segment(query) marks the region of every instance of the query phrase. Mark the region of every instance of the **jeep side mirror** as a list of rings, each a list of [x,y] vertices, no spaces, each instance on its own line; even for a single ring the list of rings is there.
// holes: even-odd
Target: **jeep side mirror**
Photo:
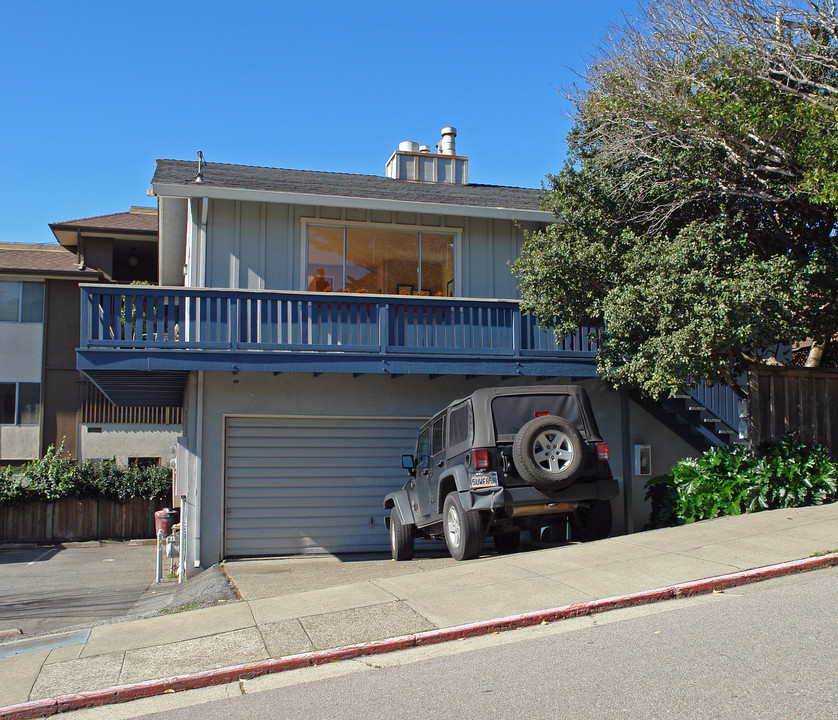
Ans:
[[[401,455],[402,467],[407,470],[412,471],[415,469],[415,460],[414,455],[406,454]]]

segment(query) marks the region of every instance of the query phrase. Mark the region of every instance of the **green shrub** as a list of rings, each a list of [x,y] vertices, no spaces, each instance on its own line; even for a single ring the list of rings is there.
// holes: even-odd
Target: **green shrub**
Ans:
[[[753,453],[742,447],[711,449],[699,458],[684,458],[673,467],[671,474],[655,478],[647,483],[646,497],[653,504],[649,527],[660,527],[674,524],[762,510],[818,505],[836,501],[838,497],[838,462],[821,446],[812,446],[802,443],[797,435],[793,433],[785,436],[780,441]]]
[[[79,463],[64,456],[63,445],[57,450],[51,445],[43,458],[33,460],[17,469],[7,468],[0,470],[0,506],[35,500],[55,500],[65,497],[88,498],[104,498],[121,501],[137,497],[153,499],[167,495],[171,488],[171,470],[164,467],[118,466],[114,459]]]

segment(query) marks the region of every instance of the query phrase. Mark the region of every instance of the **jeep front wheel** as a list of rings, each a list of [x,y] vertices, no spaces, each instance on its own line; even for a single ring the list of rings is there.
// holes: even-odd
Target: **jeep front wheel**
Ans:
[[[461,503],[458,492],[454,491],[446,496],[443,507],[443,525],[445,541],[451,556],[457,561],[472,559],[479,555],[483,544],[485,531],[482,519],[477,512],[469,512],[464,509]]]
[[[567,420],[558,416],[548,415],[534,418],[522,426],[515,438],[513,446],[513,461],[521,478],[537,489],[547,492],[553,492],[563,489],[572,483],[583,464],[584,447],[581,435],[574,425]]]
[[[407,561],[413,559],[414,555],[414,536],[413,525],[406,525],[401,522],[397,508],[393,507],[390,513],[390,536],[391,554],[394,561]]]

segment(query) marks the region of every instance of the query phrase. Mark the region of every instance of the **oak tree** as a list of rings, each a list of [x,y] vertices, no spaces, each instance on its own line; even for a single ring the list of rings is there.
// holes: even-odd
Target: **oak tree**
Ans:
[[[568,138],[569,158],[561,172],[550,177],[544,203],[558,218],[544,231],[529,233],[515,266],[524,308],[561,333],[592,319],[604,324],[598,359],[601,372],[617,383],[629,382],[654,395],[682,390],[696,381],[727,382],[745,395],[737,380],[750,365],[789,363],[791,344],[813,338],[807,364],[818,365],[820,353],[838,330],[838,248],[836,242],[838,191],[838,21],[834,2],[769,2],[762,0],[656,0],[607,34],[570,96],[574,104],[574,126]]]

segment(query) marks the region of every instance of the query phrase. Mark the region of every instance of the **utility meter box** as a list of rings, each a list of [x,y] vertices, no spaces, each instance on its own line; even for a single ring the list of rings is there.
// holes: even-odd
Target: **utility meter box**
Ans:
[[[635,475],[642,476],[651,476],[651,445],[634,445],[635,471],[634,469]]]

